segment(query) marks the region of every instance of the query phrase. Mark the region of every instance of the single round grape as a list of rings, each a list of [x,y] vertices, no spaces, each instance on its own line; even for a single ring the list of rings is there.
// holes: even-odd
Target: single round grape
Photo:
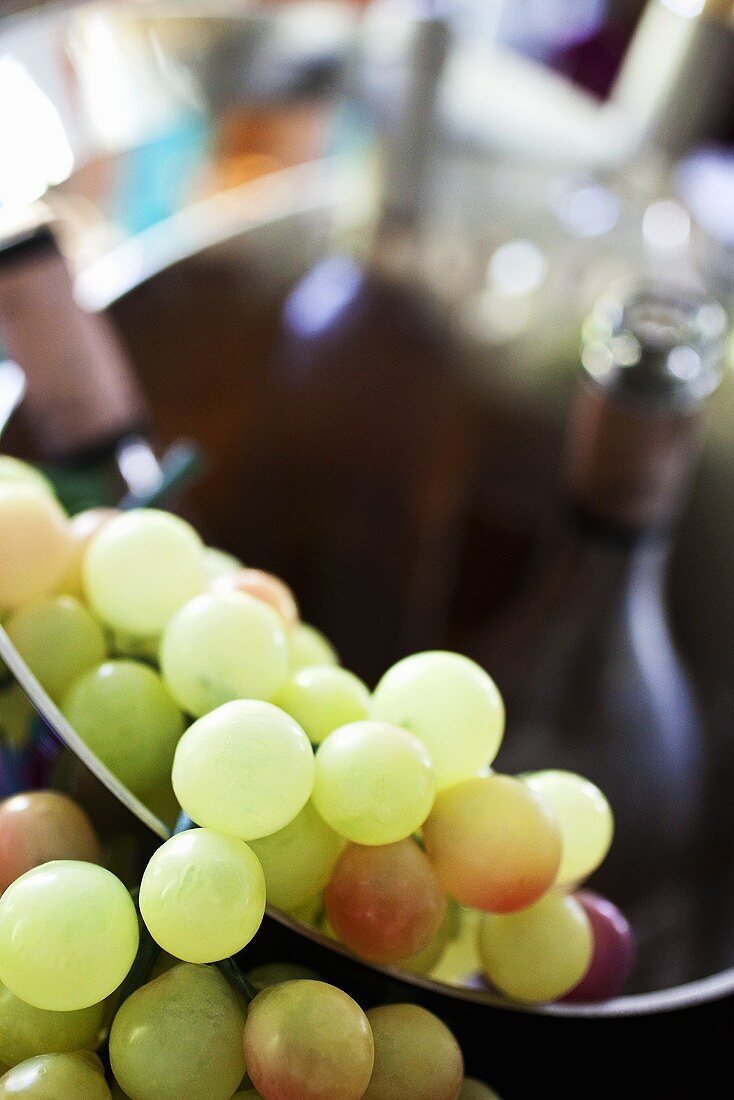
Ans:
[[[207,546],[203,549],[206,581],[210,582],[219,577],[238,572],[243,568],[242,562],[234,556],[217,548]]]
[[[634,933],[627,919],[613,903],[598,894],[586,890],[577,892],[575,898],[582,906],[590,923],[593,936],[593,952],[590,966],[581,981],[563,998],[570,1002],[601,1002],[617,996],[622,992],[634,965],[636,953],[636,946]]]
[[[438,1017],[421,1007],[411,1004],[391,1004],[369,1010],[367,1016],[373,1033],[375,1053],[373,1074],[363,1100],[457,1100],[462,1085],[464,1069],[462,1052],[454,1035]]]
[[[104,661],[107,654],[106,640],[102,629],[86,608],[72,596],[56,596],[29,605],[16,612],[9,620],[6,626],[7,633],[18,651],[43,687],[54,701],[58,702],[69,687],[82,673]]]
[[[195,722],[181,738],[176,751],[172,775],[174,790],[181,806],[196,824],[233,834],[246,841],[267,836],[285,827],[303,808],[311,795],[315,767],[312,749],[305,734],[295,721],[272,704],[254,700],[241,700],[228,703]]]
[[[287,630],[293,628],[299,619],[299,609],[293,593],[283,580],[272,574],[257,569],[243,568],[239,572],[226,574],[215,578],[211,585],[213,591],[231,592],[235,591],[249,595],[269,605],[278,614]]]
[[[0,484],[0,609],[12,609],[41,597],[52,591],[62,577],[71,554],[71,545],[67,517],[58,503],[46,492],[30,484]]]
[[[388,846],[376,847],[348,846],[339,859],[325,893],[326,915],[338,937],[357,955],[375,963],[396,963],[413,955],[428,945],[438,931],[445,914],[446,902],[427,857],[411,838]]]
[[[292,674],[273,701],[298,721],[305,731],[312,743],[320,743],[333,731],[342,726],[369,718],[370,694],[365,684],[351,672],[338,666],[320,665],[300,669]]]
[[[180,964],[137,990],[120,1007],[112,1024],[109,1047],[112,1070],[118,1083],[132,1100],[229,1100],[245,1074],[243,1047],[244,1010],[237,996],[220,973],[212,967]]]
[[[55,1011],[70,1011],[86,1008],[103,1000],[113,992],[126,976],[135,957],[138,945],[138,921],[134,904],[123,884],[111,872],[94,864],[64,860],[44,864],[29,871],[9,886],[0,900],[0,980],[18,997],[34,1007]]]
[[[36,712],[25,693],[18,683],[12,679],[0,689],[0,738],[8,742],[17,749],[22,750],[28,745],[32,732],[32,726],[36,716]]]
[[[431,811],[435,795],[435,781],[429,754],[420,740],[404,730],[384,722],[365,721],[350,724],[334,731],[318,748],[313,798],[317,810],[333,829],[355,843],[370,845],[385,845],[404,839],[419,829]]]
[[[514,1000],[529,1003],[538,1003],[556,1000],[578,984],[588,969],[592,958],[593,937],[590,923],[582,905],[572,896],[551,892],[533,905],[519,912],[500,915],[485,915],[480,926],[479,949],[486,975],[496,988]]]
[[[339,665],[339,659],[336,651],[325,635],[310,624],[299,622],[294,626],[289,635],[289,663],[292,671],[315,665]]]
[[[78,860],[89,863],[103,863],[102,849],[91,822],[82,808],[67,795],[52,791],[31,791],[12,796],[0,803],[0,893],[27,871],[53,860]]]
[[[81,738],[118,779],[139,797],[159,787],[170,775],[176,747],[184,729],[183,715],[159,675],[144,663],[127,660],[110,660],[83,674],[72,686],[62,700],[62,711]]]
[[[313,980],[319,980],[319,975],[308,967],[295,963],[280,963],[276,962],[261,965],[247,972],[246,979],[259,991],[269,986],[279,984],[285,981],[302,979]]]
[[[484,1083],[475,1078],[465,1077],[462,1088],[459,1094],[459,1100],[500,1100],[499,1095]]]
[[[264,875],[257,857],[245,843],[236,837],[202,828],[189,830],[173,836],[157,849],[144,872],[140,887],[139,900],[141,914],[152,936],[161,947],[175,957],[191,963],[214,962],[238,953],[254,936],[261,924],[265,909],[266,896]]]
[[[119,514],[118,509],[98,507],[81,512],[72,517],[69,522],[69,530],[71,541],[71,553],[67,568],[58,586],[60,592],[77,597],[84,596],[83,571],[83,564],[87,549],[92,539],[108,522]]]
[[[84,1049],[95,1050],[100,1042],[106,1006],[104,1002],[80,1010],[68,1012],[52,1012],[30,1006],[16,997],[0,983],[0,1059],[7,1066],[14,1066],[28,1058],[43,1054],[71,1052]]]
[[[326,886],[345,843],[344,839],[326,824],[309,801],[295,818],[283,828],[269,836],[251,841],[251,847],[261,862],[264,873],[269,904],[290,911],[306,904]]]
[[[269,1100],[361,1100],[369,1083],[373,1068],[374,1046],[370,1025],[363,1011],[346,993],[327,983],[305,980],[294,980],[271,986],[260,992],[249,1007],[244,1034],[244,1047],[248,1073],[256,1089]]]
[[[55,496],[53,486],[47,477],[32,465],[7,455],[0,455],[0,487],[12,485],[29,486],[39,489],[51,497]]]
[[[172,618],[163,634],[160,651],[161,670],[171,690],[183,709],[196,716],[201,716],[229,701],[237,699],[271,699],[286,680],[288,672],[288,647],[286,634],[278,615],[262,601],[238,592],[204,594],[189,602]]]
[[[555,813],[561,833],[562,853],[557,879],[557,885],[575,884],[588,877],[603,861],[611,845],[614,829],[612,810],[605,796],[593,783],[574,773],[557,770],[546,770],[529,774],[522,777],[528,786],[549,804]]]
[[[31,1058],[10,1069],[0,1080],[0,1098],[26,1097],[30,1100],[92,1100],[111,1100],[110,1090],[105,1080],[101,1063],[96,1057],[92,1060],[83,1053],[51,1053]]]
[[[173,614],[189,600],[203,590],[205,583],[203,548],[198,535],[186,522],[171,514],[153,509],[140,509],[120,514],[106,523],[90,542],[83,561],[84,588],[93,610],[113,629],[144,636],[160,633]]]
[[[439,790],[476,775],[481,767],[491,763],[499,750],[504,730],[505,717],[503,701],[492,678],[473,661],[456,653],[432,651],[406,657],[390,668],[379,682],[373,696],[372,717],[406,728],[423,741],[431,757]]]
[[[423,826],[423,840],[439,881],[448,895],[464,906],[503,913],[525,908],[539,899],[554,884],[561,858],[560,832],[553,813],[543,800],[519,780],[498,774],[467,780],[438,794],[432,813]]]

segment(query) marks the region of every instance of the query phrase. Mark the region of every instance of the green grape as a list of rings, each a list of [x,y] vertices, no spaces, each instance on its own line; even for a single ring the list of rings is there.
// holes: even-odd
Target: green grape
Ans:
[[[501,1100],[498,1094],[484,1083],[475,1078],[465,1077],[460,1094],[459,1095],[459,1100]]]
[[[265,875],[268,903],[281,909],[291,911],[307,904],[325,888],[345,843],[344,839],[326,824],[309,800],[302,810],[288,825],[271,835],[251,842],[251,847],[260,860]]]
[[[171,690],[183,709],[196,716],[202,716],[224,703],[237,699],[270,699],[284,683],[288,673],[288,650],[286,634],[278,614],[262,601],[238,592],[205,594],[186,604],[171,620],[163,634],[160,652],[161,670]]]
[[[203,552],[205,576],[207,581],[210,582],[220,577],[239,572],[243,567],[242,562],[234,556],[217,548],[211,547],[205,547]]]
[[[445,915],[446,903],[427,857],[411,838],[390,845],[371,847],[348,845],[338,861],[324,896],[326,915],[337,936],[356,954],[370,961],[380,963],[398,963],[426,947],[437,933]]]
[[[539,1003],[558,999],[579,983],[590,965],[593,949],[593,938],[590,923],[582,905],[574,897],[552,892],[529,908],[510,914],[484,916],[480,927],[479,949],[486,975],[494,986],[514,1000],[530,1003]]]
[[[88,600],[96,614],[114,629],[135,635],[150,636],[161,632],[170,618],[182,605],[203,590],[205,583],[203,548],[198,535],[186,522],[170,514],[153,509],[140,509],[121,514],[107,522],[97,533],[88,546],[83,563],[83,581]]]
[[[178,958],[191,963],[214,962],[238,953],[254,936],[261,924],[265,909],[265,879],[258,858],[247,845],[236,837],[202,828],[189,830],[173,836],[154,852],[140,884],[139,901],[141,914],[152,936],[163,949]]]
[[[67,518],[61,507],[50,495],[31,484],[21,483],[0,484],[0,610],[16,608],[51,592],[62,578],[71,553],[71,543]]]
[[[366,1014],[373,1032],[375,1053],[373,1074],[363,1100],[457,1100],[462,1085],[464,1068],[462,1053],[456,1038],[437,1016],[416,1005],[408,1004],[389,1004],[371,1010]]]
[[[369,717],[370,695],[366,685],[357,677],[346,669],[329,665],[305,667],[294,672],[273,701],[298,721],[313,743],[320,744],[334,729]]]
[[[21,749],[26,747],[32,732],[31,728],[35,717],[35,711],[24,691],[15,681],[11,681],[0,689],[0,740],[6,740],[16,748]]]
[[[560,833],[555,816],[543,800],[519,780],[496,774],[467,780],[439,793],[432,812],[423,828],[423,840],[439,881],[448,895],[463,905],[493,912],[508,912],[526,907],[540,898],[555,882],[561,855]]]
[[[53,1012],[33,1007],[20,1000],[0,983],[0,1059],[8,1066],[14,1066],[28,1058],[43,1054],[72,1052],[83,1049],[94,1049],[99,1045],[106,1007],[104,1002],[77,1011]]]
[[[244,1035],[244,1047],[248,1073],[257,1091],[269,1100],[353,1100],[361,1100],[369,1083],[373,1068],[374,1046],[370,1025],[363,1011],[346,993],[327,983],[307,980],[294,980],[270,986],[259,993],[249,1006]]]
[[[62,699],[62,711],[81,738],[118,779],[139,797],[157,788],[169,777],[176,747],[184,729],[184,718],[159,675],[145,664],[128,660],[111,660],[83,674]]]
[[[53,701],[58,702],[69,687],[82,673],[104,661],[107,654],[105,636],[99,624],[78,600],[70,596],[56,596],[27,606],[16,612],[7,623],[6,630],[16,648]]]
[[[280,963],[276,962],[261,965],[250,970],[246,975],[247,980],[259,991],[267,987],[287,981],[302,979],[311,980],[319,980],[319,975],[309,968],[295,963]]]
[[[305,667],[317,665],[339,665],[339,659],[335,650],[325,635],[310,624],[300,622],[295,625],[289,636],[289,646],[290,668],[294,671]]]
[[[113,992],[126,976],[135,957],[138,945],[138,921],[134,904],[120,880],[104,868],[90,863],[62,860],[44,864],[29,871],[11,884],[0,899],[0,980],[18,997],[34,1007],[63,1012],[87,1008],[103,1000]]]
[[[226,704],[195,722],[182,737],[176,749],[172,777],[175,792],[181,806],[195,823],[237,836],[246,841],[269,835],[283,828],[300,813],[312,793],[315,767],[313,753],[306,735],[294,720],[272,704],[254,700],[238,700]]]
[[[474,662],[456,653],[432,651],[406,657],[390,668],[378,684],[373,697],[373,717],[404,727],[421,739],[430,753],[439,790],[476,775],[480,768],[492,762],[499,749],[504,731],[505,713],[502,699],[493,680]]]
[[[56,496],[53,487],[49,479],[36,468],[18,459],[4,455],[0,455],[0,487],[11,485],[30,486],[40,490],[52,497]]]
[[[420,828],[430,812],[435,796],[435,782],[430,757],[422,742],[407,731],[383,722],[366,721],[353,723],[336,730],[320,745],[316,754],[316,773],[313,798],[317,810],[333,829],[353,842],[366,845],[385,845],[404,839]]]
[[[79,860],[91,863],[103,863],[102,850],[91,821],[83,809],[67,795],[54,791],[31,791],[12,796],[0,803],[0,893],[26,872],[35,867],[53,860]]]
[[[111,1100],[110,1090],[104,1078],[102,1066],[98,1059],[89,1057],[82,1053],[51,1053],[31,1058],[10,1069],[0,1080],[0,1098],[26,1097],[30,1100],[85,1100]]]
[[[112,1024],[109,1047],[112,1070],[118,1083],[132,1100],[228,1100],[240,1084],[245,1073],[243,1046],[244,1010],[237,996],[220,973],[212,967],[180,964],[136,991],[122,1004]]]
[[[119,513],[117,509],[100,507],[84,511],[72,517],[69,522],[69,530],[72,546],[70,559],[65,572],[58,586],[58,592],[80,598],[84,596],[83,565],[87,549],[97,532]]]
[[[561,834],[562,854],[557,879],[559,885],[575,884],[589,876],[603,861],[611,845],[614,828],[613,816],[609,803],[599,788],[581,776],[566,771],[546,770],[522,776],[527,785],[550,805],[557,818]]]

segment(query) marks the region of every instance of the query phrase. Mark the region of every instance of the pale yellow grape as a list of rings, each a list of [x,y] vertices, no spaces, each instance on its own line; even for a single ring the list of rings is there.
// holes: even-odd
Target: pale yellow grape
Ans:
[[[546,801],[555,812],[561,834],[562,851],[561,862],[556,881],[560,885],[576,884],[589,876],[603,861],[611,845],[614,829],[614,822],[611,807],[601,790],[583,777],[571,772],[556,770],[546,770],[523,776],[525,783]]]
[[[70,559],[65,572],[58,586],[58,592],[82,598],[84,594],[83,575],[83,564],[88,546],[97,532],[119,513],[119,509],[98,507],[86,510],[73,516],[68,523],[72,546]]]
[[[251,847],[260,860],[265,875],[268,903],[289,912],[305,905],[326,887],[336,862],[346,841],[323,821],[310,800],[295,818],[282,829],[270,835],[251,842]]]
[[[442,954],[432,969],[431,976],[436,980],[452,985],[464,986],[483,968],[478,949],[478,933],[481,915],[478,911],[469,909],[459,909],[458,927]]]
[[[232,555],[215,547],[204,547],[204,565],[206,580],[209,582],[219,577],[239,572],[243,567],[242,561]]]
[[[71,553],[71,543],[66,515],[58,503],[47,493],[32,484],[17,483],[0,485],[0,610],[16,608],[52,591],[64,573]]]
[[[135,794],[141,797],[158,790],[168,780],[176,746],[184,728],[184,717],[158,673],[140,662],[125,660],[107,661],[79,677],[62,699],[61,709],[78,734],[115,776]]]
[[[492,1089],[484,1083],[475,1078],[466,1077],[463,1082],[461,1091],[459,1095],[459,1100],[500,1100],[499,1095]]]
[[[313,788],[315,765],[311,746],[301,727],[283,711],[269,703],[255,700],[238,700],[226,704],[195,722],[181,738],[176,751],[172,775],[174,790],[181,806],[196,824],[230,833],[247,841],[270,835],[283,828],[299,814],[310,797]]]
[[[183,709],[196,716],[204,715],[226,702],[237,699],[271,699],[282,686],[288,674],[288,644],[285,630],[277,613],[262,601],[241,593],[212,593],[199,596],[184,606],[169,622],[163,634],[160,652],[161,670],[173,694]]]
[[[8,1071],[0,1080],[0,1099],[26,1096],[35,1100],[94,1100],[111,1100],[111,1093],[105,1080],[100,1059],[83,1052],[78,1053],[48,1054],[28,1059]]]
[[[46,691],[55,702],[59,702],[65,691],[86,670],[103,662],[107,654],[105,636],[98,623],[84,606],[74,597],[64,595],[48,598],[29,605],[16,612],[8,621],[6,629],[16,648]]]
[[[290,667],[293,671],[313,665],[339,665],[339,658],[334,648],[325,635],[312,625],[301,622],[295,625],[289,635],[289,649]]]
[[[68,1012],[52,1012],[30,1006],[16,997],[0,983],[0,1059],[8,1066],[14,1066],[28,1058],[42,1054],[69,1052],[84,1049],[95,1049],[100,1041],[105,1011],[104,1002],[80,1010]]]
[[[86,595],[95,613],[114,629],[136,635],[153,635],[162,631],[171,616],[186,602],[203,590],[205,583],[203,547],[198,535],[190,525],[176,516],[153,509],[140,509],[118,515],[104,525],[88,546],[83,565],[83,578]]]
[[[214,962],[236,954],[250,942],[260,926],[264,914],[266,897],[264,874],[256,855],[241,839],[204,828],[182,832],[170,838],[153,855],[143,875],[139,896],[141,914],[151,935],[164,950],[183,961],[194,963]]]
[[[439,790],[476,775],[483,766],[491,764],[499,749],[504,731],[505,716],[502,698],[492,678],[473,661],[456,653],[432,651],[413,655],[398,662],[385,673],[373,694],[372,717],[406,728],[424,743],[431,757]]]
[[[480,925],[479,950],[485,972],[491,983],[513,1000],[529,1003],[540,1003],[558,999],[579,983],[590,965],[593,949],[593,936],[589,920],[581,904],[572,896],[552,892],[527,909],[509,914],[484,916]]]
[[[126,976],[135,957],[138,944],[138,923],[135,907],[126,888],[112,873],[97,865],[73,861],[55,861],[32,869],[11,884],[0,899],[0,980],[18,997],[34,1007],[57,1011],[72,1011],[95,1005],[112,993]]]
[[[431,810],[435,795],[435,781],[430,757],[422,742],[405,730],[386,722],[365,721],[348,724],[332,732],[319,747],[316,756],[316,774],[313,796],[316,809],[334,830],[351,841],[363,845],[386,845],[409,837],[423,824]]]
[[[322,665],[308,667],[298,670],[290,676],[273,701],[298,721],[312,742],[316,744],[321,742],[334,730],[347,724],[369,718],[370,694],[365,684],[351,672],[338,666]]]
[[[37,469],[29,464],[18,459],[4,455],[0,455],[0,487],[11,485],[29,485],[38,489],[53,497],[55,496],[53,487],[49,479]]]

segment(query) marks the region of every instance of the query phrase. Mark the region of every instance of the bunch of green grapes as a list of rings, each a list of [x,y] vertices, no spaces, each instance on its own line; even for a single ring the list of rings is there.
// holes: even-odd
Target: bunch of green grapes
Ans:
[[[128,1096],[154,1099],[152,1063],[170,1041],[154,1031],[139,1065],[128,1047],[147,1031],[135,1014],[164,993],[193,1013],[205,984],[225,1018],[219,975],[205,966],[241,953],[257,932],[268,902],[294,919],[310,921],[367,961],[455,981],[480,981],[515,1001],[540,1002],[567,996],[599,1000],[617,993],[632,965],[631,931],[612,904],[577,887],[601,864],[612,841],[613,813],[600,790],[580,776],[555,770],[514,777],[491,770],[504,735],[504,705],[495,683],[482,668],[459,654],[434,650],[404,658],[387,671],[373,691],[339,663],[327,638],[300,620],[298,604],[284,582],[204,545],[190,525],[166,512],[98,510],[69,519],[36,472],[17,464],[0,485],[0,613],[6,630],[43,688],[104,766],[151,808],[176,800],[185,824],[154,853],[139,885],[139,911],[146,935],[181,965],[132,994],[119,1009],[110,1036],[111,1057]],[[36,792],[0,806],[0,981],[17,1001],[50,1013],[86,1012],[113,994],[127,976],[138,947],[138,913],[122,883],[104,867],[89,822],[70,820],[78,806],[56,807],[63,824],[26,829],[25,823],[53,813],[37,800],[65,797]],[[263,1098],[391,1096],[389,1081],[404,1080],[389,1059],[414,1044],[411,1073],[438,1039],[412,1006],[382,1010],[371,1024],[339,989],[298,980],[261,993],[246,1019],[244,1050],[253,1083]],[[293,1084],[319,1055],[317,1018],[330,1021],[323,1082]],[[353,1043],[355,1074],[331,1080]],[[233,1061],[220,1071],[227,1089],[241,1067]],[[34,1057],[70,1058],[66,1048],[30,1052]],[[268,1036],[282,1029],[294,1042],[268,1046]],[[184,1080],[177,1095],[200,1095]],[[460,1095],[449,1083],[435,1097]]]

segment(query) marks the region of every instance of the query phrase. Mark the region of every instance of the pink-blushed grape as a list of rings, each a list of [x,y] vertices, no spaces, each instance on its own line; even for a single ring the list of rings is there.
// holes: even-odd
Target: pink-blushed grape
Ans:
[[[209,584],[213,591],[227,592],[236,591],[249,595],[269,605],[279,616],[288,630],[292,629],[299,620],[299,609],[292,591],[282,579],[270,573],[258,569],[244,568],[236,572],[227,573],[216,578]]]
[[[346,993],[329,984],[308,980],[294,980],[270,986],[259,993],[249,1007],[244,1034],[244,1050],[248,1074],[259,1093],[267,1100],[352,1100],[361,1100],[370,1081],[374,1060],[374,1043],[370,1025],[364,1012]]]
[[[397,963],[412,956],[426,946],[438,932],[445,915],[446,901],[426,856],[411,838],[390,845],[369,847],[350,844],[340,856],[324,895],[327,919],[339,938],[360,957],[379,963]]]
[[[525,908],[538,900],[555,882],[561,858],[561,841],[559,828],[553,813],[543,800],[519,780],[497,774],[467,780],[439,793],[431,813],[423,827],[423,840],[439,881],[447,894],[462,905],[491,912],[505,913]]]
[[[90,863],[102,863],[102,849],[91,822],[83,809],[67,795],[52,791],[30,791],[12,796],[0,803],[0,893],[19,877],[33,868],[53,860],[79,860]]]

